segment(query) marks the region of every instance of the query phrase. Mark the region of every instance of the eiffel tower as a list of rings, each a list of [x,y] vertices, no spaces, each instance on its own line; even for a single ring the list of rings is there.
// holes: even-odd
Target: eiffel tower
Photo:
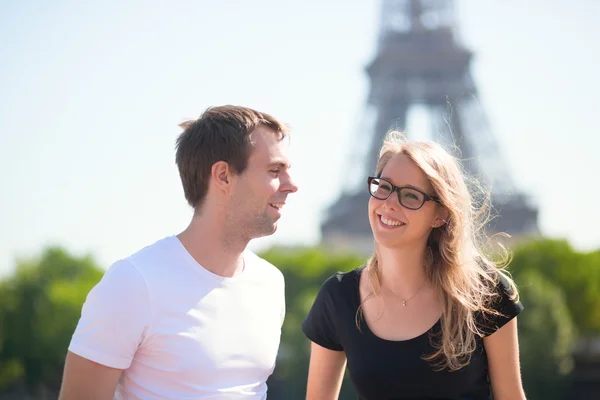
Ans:
[[[477,89],[470,73],[470,64],[473,53],[461,44],[456,34],[453,0],[382,0],[382,4],[377,53],[366,69],[370,80],[370,89],[366,108],[374,118],[370,128],[362,131],[356,143],[364,148],[362,166],[356,175],[360,176],[360,184],[355,188],[342,194],[328,210],[321,227],[323,244],[330,248],[348,248],[367,254],[372,251],[373,241],[367,214],[368,193],[366,189],[366,177],[374,173],[379,149],[385,135],[391,128],[405,131],[413,105],[426,109],[432,126],[430,138],[439,142],[460,158],[468,174],[491,187],[492,204],[496,218],[488,225],[488,233],[506,232],[515,237],[538,235],[537,210],[524,193],[520,192],[512,180],[497,143],[490,131],[483,109],[477,100]],[[358,155],[351,155],[351,166],[361,165]],[[366,135],[370,135],[370,146],[365,146]]]

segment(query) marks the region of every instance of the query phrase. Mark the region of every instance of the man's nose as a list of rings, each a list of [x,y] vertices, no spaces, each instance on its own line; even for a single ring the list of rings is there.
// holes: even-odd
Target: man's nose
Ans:
[[[287,174],[287,179],[284,183],[282,190],[291,193],[295,193],[298,189],[298,187],[294,180],[292,179],[291,175]]]

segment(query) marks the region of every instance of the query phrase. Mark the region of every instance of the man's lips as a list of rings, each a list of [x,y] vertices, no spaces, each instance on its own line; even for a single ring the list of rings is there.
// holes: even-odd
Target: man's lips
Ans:
[[[284,202],[273,202],[268,204],[270,205],[270,206],[278,210],[281,210],[285,204]]]

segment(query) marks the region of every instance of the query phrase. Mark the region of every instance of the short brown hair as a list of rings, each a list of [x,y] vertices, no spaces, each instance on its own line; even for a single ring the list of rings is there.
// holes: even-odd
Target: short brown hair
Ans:
[[[210,107],[196,120],[187,121],[179,125],[185,129],[176,140],[176,160],[186,200],[194,208],[201,206],[206,196],[212,167],[215,162],[226,161],[237,175],[243,173],[247,167],[253,144],[249,135],[259,126],[266,126],[279,135],[281,139],[289,135],[289,130],[285,125],[271,115],[241,106],[226,105],[217,107]]]

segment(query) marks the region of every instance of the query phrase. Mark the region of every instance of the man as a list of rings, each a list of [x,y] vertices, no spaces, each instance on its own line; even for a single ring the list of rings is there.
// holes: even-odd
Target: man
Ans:
[[[223,106],[210,108],[197,120],[182,124],[184,131],[177,140],[176,158],[186,199],[194,209],[194,215],[188,227],[180,235],[167,237],[112,265],[101,280],[89,293],[67,354],[60,400],[154,399],[266,399],[266,381],[274,369],[285,311],[283,276],[279,270],[245,248],[251,239],[274,233],[287,196],[298,189],[289,174],[290,163],[286,151],[288,129],[272,116],[243,107]]]

